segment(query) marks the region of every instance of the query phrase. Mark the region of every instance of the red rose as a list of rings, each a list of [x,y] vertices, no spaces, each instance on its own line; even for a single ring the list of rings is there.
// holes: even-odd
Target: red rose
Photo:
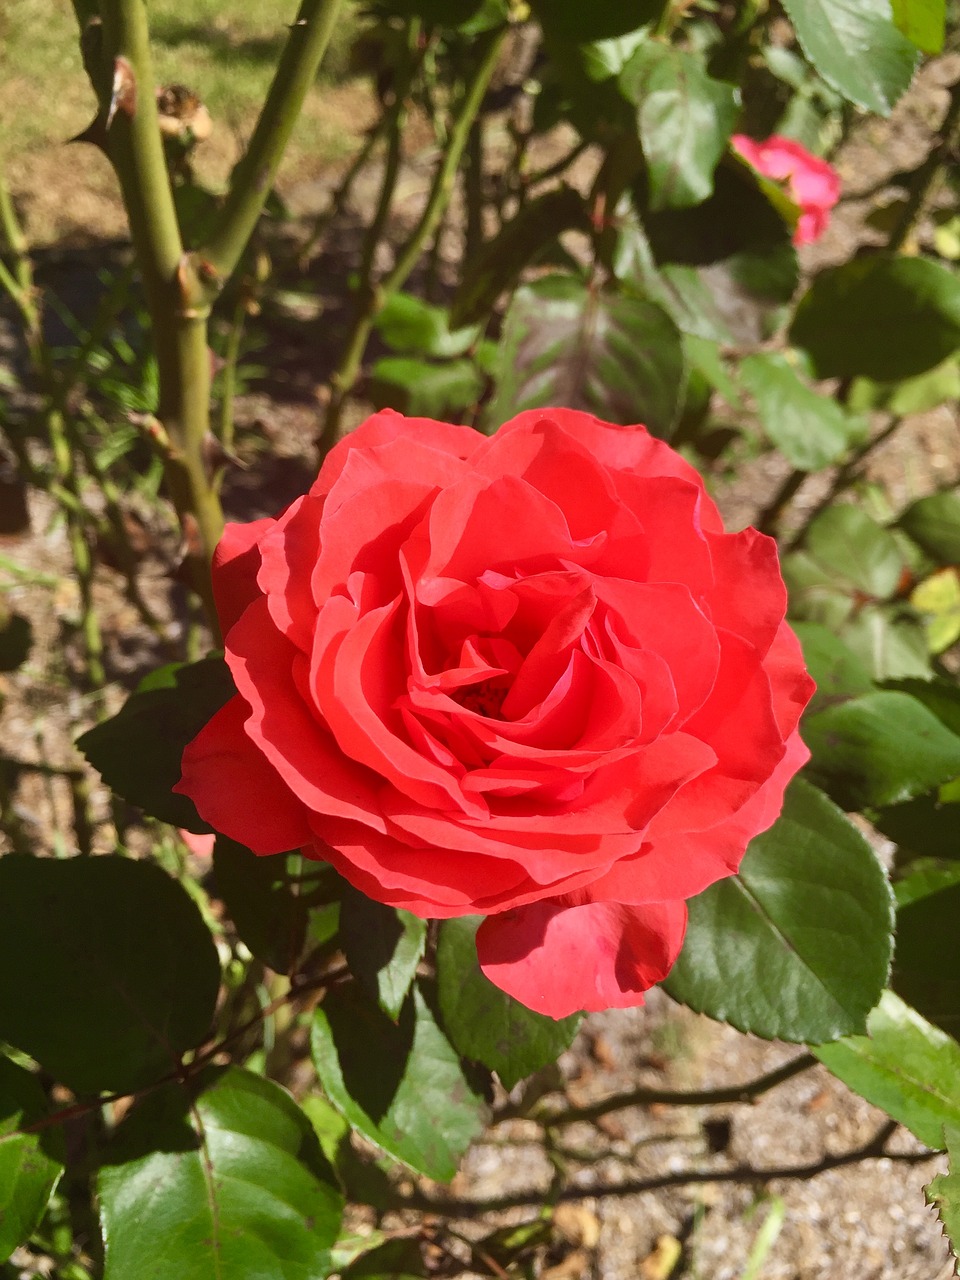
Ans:
[[[179,787],[213,826],[263,855],[304,846],[372,898],[429,917],[485,914],[477,939],[481,967],[493,982],[533,1009],[552,1015],[642,1003],[642,991],[666,975],[682,946],[687,898],[735,871],[749,840],[778,817],[786,784],[807,758],[796,723],[812,691],[796,638],[784,621],[786,598],[773,541],[751,529],[728,535],[695,470],[642,427],[612,427],[584,413],[554,409],[524,412],[488,439],[467,428],[385,412],[373,416],[331,452],[311,490],[277,518],[229,526],[215,556],[214,587],[237,693],[186,749]]]
[[[809,152],[797,142],[775,134],[760,143],[743,135],[733,135],[730,145],[762,176],[785,182],[788,196],[802,210],[793,237],[795,245],[811,243],[819,238],[827,228],[830,213],[840,197],[840,180],[836,171],[825,161]]]

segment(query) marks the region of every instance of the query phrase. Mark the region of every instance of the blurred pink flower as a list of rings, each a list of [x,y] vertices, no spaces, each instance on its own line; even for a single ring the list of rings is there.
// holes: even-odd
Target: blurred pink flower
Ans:
[[[216,837],[214,833],[204,834],[198,834],[182,829],[177,829],[177,833],[190,852],[196,856],[205,857],[212,855]]]
[[[731,137],[731,144],[736,152],[764,177],[785,182],[788,196],[802,211],[792,238],[797,245],[811,243],[818,239],[827,228],[830,212],[839,199],[841,183],[838,174],[826,161],[812,154],[794,140],[776,134],[760,142],[739,134]]]

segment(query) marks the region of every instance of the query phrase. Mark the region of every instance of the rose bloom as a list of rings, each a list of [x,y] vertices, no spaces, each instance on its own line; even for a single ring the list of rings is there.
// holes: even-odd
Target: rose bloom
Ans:
[[[552,1016],[642,1003],[642,992],[667,974],[682,946],[688,898],[736,870],[749,840],[778,817],[786,784],[808,757],[796,725],[813,688],[796,637],[784,621],[786,599],[773,540],[751,529],[728,534],[696,471],[643,427],[614,427],[580,411],[551,409],[523,412],[489,439],[468,428],[386,412],[375,414],[332,450],[312,488],[277,517],[228,527],[214,559],[214,588],[237,692],[185,750],[179,785],[210,824],[262,855],[303,847],[370,897],[428,918],[485,915],[477,936],[479,962],[488,979],[529,1007]]]
[[[812,154],[796,141],[774,134],[760,143],[744,135],[733,135],[731,145],[756,171],[767,178],[785,182],[788,196],[802,210],[792,239],[796,245],[812,243],[826,231],[831,211],[839,199],[841,186],[837,171],[821,158]]]

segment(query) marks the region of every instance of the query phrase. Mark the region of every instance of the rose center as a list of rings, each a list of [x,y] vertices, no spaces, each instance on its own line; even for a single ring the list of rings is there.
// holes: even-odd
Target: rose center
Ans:
[[[497,676],[460,689],[455,696],[458,702],[466,709],[492,719],[502,719],[502,707],[510,688],[510,682],[507,677]]]

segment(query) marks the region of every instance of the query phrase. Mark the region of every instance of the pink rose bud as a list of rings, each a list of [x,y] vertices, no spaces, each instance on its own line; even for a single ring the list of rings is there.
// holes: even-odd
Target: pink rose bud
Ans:
[[[786,785],[808,757],[796,725],[813,688],[796,637],[784,620],[786,599],[774,541],[752,529],[728,534],[696,470],[642,427],[615,427],[579,411],[548,409],[521,413],[489,439],[466,427],[378,412],[332,449],[311,489],[276,518],[228,526],[214,559],[214,587],[236,694],[185,749],[179,786],[211,825],[262,855],[298,848],[328,862],[368,897],[431,918],[484,914],[477,940],[480,965],[494,983],[534,1010],[553,1016],[642,1003],[642,992],[667,975],[683,944],[687,899],[736,870],[749,841],[778,817]]]
[[[788,196],[802,210],[792,239],[796,245],[812,243],[826,231],[830,212],[839,199],[841,185],[837,171],[825,161],[809,152],[797,142],[775,134],[764,141],[758,142],[744,135],[733,135],[731,145],[757,172],[768,178],[785,183]]]

